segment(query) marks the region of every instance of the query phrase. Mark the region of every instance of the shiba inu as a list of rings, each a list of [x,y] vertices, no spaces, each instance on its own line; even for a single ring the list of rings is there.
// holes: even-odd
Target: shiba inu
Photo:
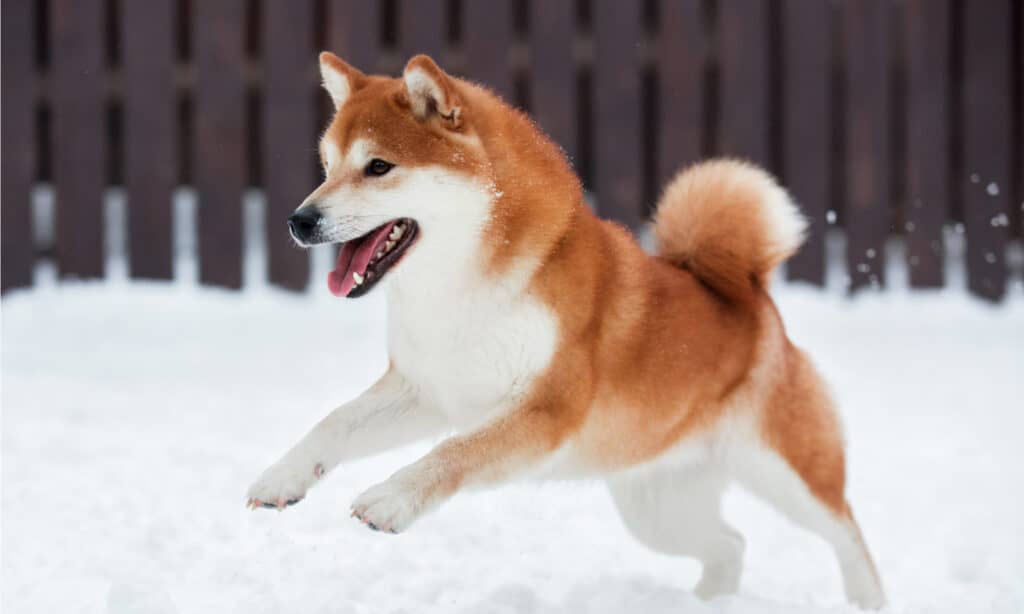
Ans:
[[[654,224],[658,253],[645,254],[626,230],[598,218],[585,206],[579,181],[562,153],[529,119],[484,88],[448,75],[427,56],[412,57],[399,79],[365,75],[330,53],[322,53],[319,68],[336,112],[319,145],[326,178],[288,218],[291,235],[300,245],[341,244],[335,268],[326,280],[330,293],[351,299],[376,291],[387,293],[389,369],[367,392],[335,409],[249,488],[249,506],[281,508],[301,500],[309,488],[342,462],[440,433],[455,432],[425,456],[354,499],[352,514],[371,528],[398,534],[462,489],[490,485],[521,476],[604,479],[630,533],[656,551],[698,558],[704,568],[695,592],[705,598],[738,590],[745,540],[721,518],[720,501],[724,486],[735,481],[774,505],[794,522],[822,536],[836,551],[849,600],[865,607],[881,607],[885,600],[879,578],[846,498],[843,437],[829,393],[806,355],[790,343],[768,291],[772,270],[799,248],[806,225],[785,191],[764,171],[740,161],[714,160],[685,169],[668,184],[658,204]]]

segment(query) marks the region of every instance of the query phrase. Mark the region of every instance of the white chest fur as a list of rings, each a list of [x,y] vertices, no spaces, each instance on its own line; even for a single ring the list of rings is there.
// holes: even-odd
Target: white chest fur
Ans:
[[[448,199],[446,208],[459,199],[458,210],[442,211],[441,202],[433,209],[434,215],[419,218],[422,236],[411,252],[387,279],[389,352],[393,365],[415,386],[428,402],[435,404],[460,430],[477,425],[506,409],[525,393],[533,379],[549,365],[557,343],[557,319],[543,303],[524,292],[536,263],[520,262],[510,271],[497,276],[484,274],[482,233],[495,193],[485,188],[444,178]]]

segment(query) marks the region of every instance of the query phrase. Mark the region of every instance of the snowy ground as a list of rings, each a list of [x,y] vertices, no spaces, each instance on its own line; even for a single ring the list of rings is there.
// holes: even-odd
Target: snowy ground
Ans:
[[[739,490],[727,495],[726,515],[749,539],[741,595],[703,604],[688,593],[698,574],[697,564],[648,552],[625,533],[601,483],[520,484],[458,497],[399,537],[372,533],[346,515],[354,496],[428,449],[426,443],[341,468],[297,506],[281,514],[243,508],[247,485],[331,407],[361,391],[385,365],[381,296],[348,302],[330,298],[318,282],[308,296],[257,288],[240,293],[195,288],[191,283],[51,283],[43,269],[40,288],[5,297],[2,303],[2,604],[6,612],[206,613],[317,612],[699,612],[753,613],[846,612],[836,565],[826,546]],[[956,290],[914,297],[901,290],[849,300],[839,293],[780,286],[777,295],[793,338],[814,354],[838,395],[850,442],[851,497],[890,594],[891,612],[1024,612],[1024,479],[1024,299],[1019,284],[1001,308],[978,303]]]

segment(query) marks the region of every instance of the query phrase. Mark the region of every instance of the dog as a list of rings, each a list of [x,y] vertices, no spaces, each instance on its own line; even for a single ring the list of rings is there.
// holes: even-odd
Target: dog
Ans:
[[[426,55],[412,57],[400,78],[368,76],[327,51],[320,55],[321,77],[336,111],[319,144],[325,179],[288,218],[289,231],[298,245],[341,244],[335,268],[326,279],[331,294],[352,299],[380,289],[386,293],[389,368],[367,391],[336,409],[256,480],[247,493],[250,508],[293,505],[338,464],[438,434],[456,432],[419,460],[354,499],[352,514],[372,529],[398,534],[459,491],[523,477],[604,479],[627,530],[657,552],[695,557],[704,567],[695,591],[702,599],[735,592],[739,586],[745,539],[721,519],[720,502],[724,487],[736,481],[833,546],[850,602],[879,609],[885,602],[882,585],[845,495],[844,443],[841,426],[825,385],[807,356],[789,341],[768,290],[772,270],[799,248],[807,225],[787,194],[768,173],[738,160],[711,160],[685,169],[666,186],[657,206],[654,225],[657,254],[647,255],[625,229],[596,217],[584,202],[581,184],[564,155],[528,118],[482,86],[451,76]]]

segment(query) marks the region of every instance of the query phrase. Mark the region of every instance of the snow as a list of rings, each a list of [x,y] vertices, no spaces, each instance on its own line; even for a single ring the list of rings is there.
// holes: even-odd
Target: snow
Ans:
[[[428,449],[430,441],[340,468],[298,505],[282,513],[244,509],[244,494],[251,481],[333,406],[365,388],[385,366],[382,294],[348,302],[328,296],[319,269],[310,294],[296,295],[254,284],[241,293],[195,287],[194,283],[128,283],[115,262],[112,281],[55,283],[44,266],[37,289],[12,293],[2,301],[2,606],[10,613],[377,612],[718,612],[731,613],[854,612],[844,602],[836,563],[826,545],[738,489],[726,496],[726,515],[748,538],[746,564],[740,595],[703,603],[688,593],[699,573],[696,562],[650,553],[625,533],[600,482],[517,483],[482,493],[461,494],[400,537],[371,532],[347,516],[349,501]],[[838,291],[779,285],[776,294],[792,337],[815,356],[840,401],[849,441],[850,495],[889,592],[891,613],[1024,612],[1024,467],[1019,436],[1024,429],[1024,298],[1017,282],[1008,300],[997,308],[969,298],[959,289],[914,295],[900,289],[848,298]]]

